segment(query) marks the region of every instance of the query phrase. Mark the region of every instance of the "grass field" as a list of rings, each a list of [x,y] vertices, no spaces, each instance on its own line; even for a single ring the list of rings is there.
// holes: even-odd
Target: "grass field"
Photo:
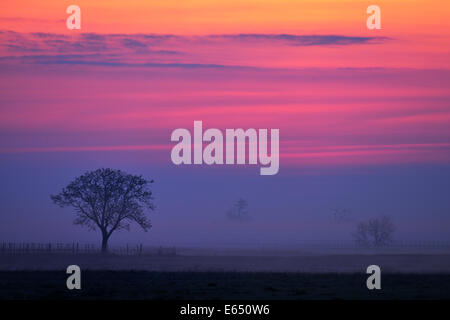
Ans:
[[[322,273],[318,274],[300,273],[231,272],[159,272],[137,271],[86,271],[82,273],[82,289],[69,291],[66,287],[66,274],[62,271],[14,271],[10,272],[0,272],[0,300],[43,299],[180,299],[187,300],[208,299],[235,300],[244,299],[248,300],[257,299],[410,299],[450,299],[450,274],[387,274],[382,276],[382,289],[369,291],[366,287],[366,275],[350,273]]]
[[[340,273],[365,273],[367,266],[374,264],[380,266],[383,273],[450,273],[450,255],[400,254],[372,254],[368,255],[356,254],[341,254],[282,256],[216,255],[189,255],[165,256],[151,255],[135,256],[88,254],[40,254],[0,255],[0,271],[16,271],[31,270],[54,271],[65,270],[68,265],[76,264],[80,266],[82,270],[94,270],[105,271],[109,270],[132,271],[167,271],[171,272],[182,271],[235,272],[265,272]]]
[[[312,255],[290,256],[160,256],[151,255],[137,256],[101,255],[41,254],[24,254],[22,255],[0,255],[0,299],[168,299],[220,299],[225,300],[244,299],[248,300],[257,299],[450,299],[450,255],[428,255],[418,254],[398,255]],[[69,291],[66,287],[66,267],[72,264],[80,265],[82,272],[82,290]],[[368,290],[366,286],[366,267],[372,264],[380,265],[382,271],[381,290]]]

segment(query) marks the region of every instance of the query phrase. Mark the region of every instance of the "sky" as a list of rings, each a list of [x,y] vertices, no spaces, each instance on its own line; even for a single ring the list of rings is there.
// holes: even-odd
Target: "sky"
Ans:
[[[100,235],[72,225],[73,211],[52,205],[50,197],[83,172],[102,167],[111,167],[153,178],[156,210],[150,213],[153,227],[147,234],[134,227],[132,231],[114,235],[111,241],[118,243],[139,242],[150,245],[294,245],[303,241],[350,241],[356,223],[381,215],[391,215],[396,227],[397,240],[450,240],[450,21],[448,17],[450,5],[447,1],[376,1],[381,9],[381,30],[368,30],[366,8],[374,3],[356,0],[332,1],[245,0],[211,1],[76,1],[81,10],[81,30],[68,30],[66,9],[73,1],[33,1],[17,0],[0,3],[0,236],[0,241],[25,241],[98,242]],[[202,120],[204,128],[280,128],[280,170],[276,176],[259,176],[259,166],[176,166],[170,161],[171,132],[178,127],[193,130],[194,120]],[[226,213],[241,196],[248,201],[251,220],[244,223],[227,220]],[[351,212],[348,221],[335,222],[331,216],[334,208],[344,208]]]

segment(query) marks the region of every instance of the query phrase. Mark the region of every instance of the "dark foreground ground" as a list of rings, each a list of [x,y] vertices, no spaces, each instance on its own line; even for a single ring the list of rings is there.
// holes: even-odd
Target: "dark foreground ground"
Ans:
[[[382,289],[369,291],[366,286],[367,275],[363,273],[291,273],[237,272],[165,272],[143,271],[91,271],[82,271],[82,289],[70,291],[66,288],[66,273],[62,271],[0,271],[0,300],[33,299],[184,299],[192,300],[199,299],[218,299],[225,300],[248,299],[374,299],[450,299],[450,274],[382,274]]]
[[[36,254],[0,255],[0,271],[51,271],[66,270],[67,266],[75,264],[81,267],[81,270],[109,271],[139,271],[182,272],[188,271],[195,272],[266,272],[281,273],[285,272],[304,273],[365,273],[367,266],[374,264],[380,266],[383,273],[418,273],[429,274],[433,273],[450,274],[450,254],[433,255],[419,254],[337,254],[315,255],[274,256],[230,255],[226,256],[202,255],[185,255],[169,256],[147,255],[140,256],[84,254],[55,254]]]

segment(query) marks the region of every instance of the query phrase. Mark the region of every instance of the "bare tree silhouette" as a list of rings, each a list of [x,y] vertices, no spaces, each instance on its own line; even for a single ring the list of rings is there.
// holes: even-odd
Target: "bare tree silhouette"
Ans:
[[[392,243],[393,239],[393,234],[395,231],[395,227],[390,217],[388,216],[379,216],[381,217],[369,219],[367,222],[361,222],[357,224],[356,231],[353,235],[356,242],[361,245],[366,246],[380,247]]]
[[[338,223],[348,222],[352,220],[352,213],[349,209],[342,207],[336,207],[332,209],[333,220]]]
[[[248,203],[245,199],[241,198],[234,204],[234,205],[232,209],[227,212],[227,215],[230,220],[237,221],[246,221],[250,220],[250,216],[248,210]]]
[[[145,231],[151,228],[151,224],[145,213],[145,209],[154,210],[152,192],[149,187],[153,180],[148,181],[140,175],[132,175],[119,170],[101,168],[94,171],[90,171],[78,177],[64,188],[59,194],[50,196],[53,202],[62,207],[74,207],[76,214],[74,224],[85,226],[93,230],[97,228],[102,232],[102,252],[107,252],[108,248],[108,241],[111,235],[114,231],[124,229],[129,230],[131,222],[135,222]]]

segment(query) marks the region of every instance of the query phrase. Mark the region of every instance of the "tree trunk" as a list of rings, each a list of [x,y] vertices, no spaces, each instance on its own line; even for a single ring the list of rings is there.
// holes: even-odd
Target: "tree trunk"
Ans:
[[[102,245],[101,252],[103,253],[107,253],[108,251],[108,240],[109,238],[106,232],[102,232]]]

